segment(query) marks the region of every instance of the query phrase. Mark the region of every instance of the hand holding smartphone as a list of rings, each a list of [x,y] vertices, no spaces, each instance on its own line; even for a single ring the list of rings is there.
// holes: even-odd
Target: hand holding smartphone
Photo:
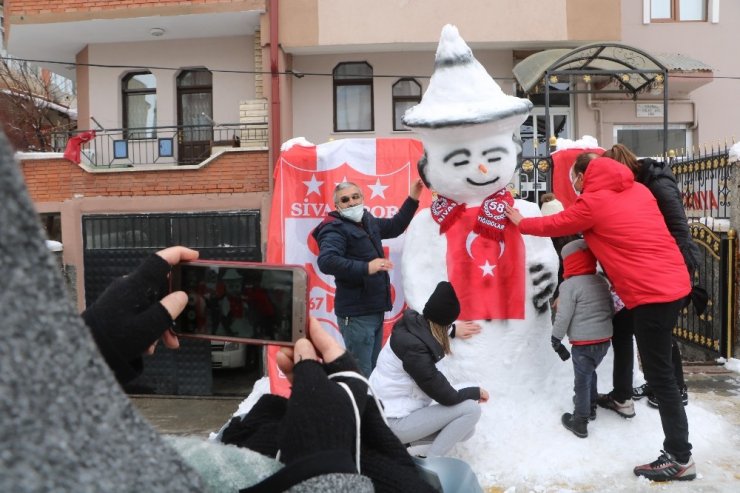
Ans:
[[[183,262],[173,267],[171,278],[171,291],[182,290],[188,295],[188,302],[185,309],[175,321],[175,333],[179,336],[213,340],[220,340],[251,344],[270,344],[292,346],[300,337],[305,337],[308,320],[308,301],[307,274],[304,268],[300,266],[239,262],[199,260],[190,262]]]

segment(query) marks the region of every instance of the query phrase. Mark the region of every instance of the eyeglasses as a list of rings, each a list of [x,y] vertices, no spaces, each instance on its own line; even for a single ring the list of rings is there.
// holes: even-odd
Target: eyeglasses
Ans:
[[[348,203],[351,199],[356,201],[361,199],[362,195],[358,193],[356,193],[350,196],[344,196],[340,197],[339,201],[344,204]]]

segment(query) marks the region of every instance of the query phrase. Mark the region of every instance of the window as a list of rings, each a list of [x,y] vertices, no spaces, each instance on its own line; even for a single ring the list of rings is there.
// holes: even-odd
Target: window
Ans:
[[[402,118],[407,110],[421,101],[421,86],[417,81],[411,78],[402,78],[395,83],[392,88],[393,110],[394,119],[393,122],[393,131],[408,131],[411,130],[402,123]]]
[[[61,214],[58,212],[53,212],[51,213],[41,213],[40,216],[41,222],[46,234],[47,239],[61,242],[62,238],[61,233]]]
[[[124,132],[124,138],[129,139],[150,139],[156,137],[156,91],[156,77],[149,72],[137,72],[128,74],[122,80],[123,122],[123,129],[131,129]]]
[[[707,21],[707,0],[650,0],[650,10],[651,20],[654,22],[703,21]]]
[[[644,157],[659,156],[663,154],[663,125],[614,125],[614,142],[623,144],[629,148],[639,157]],[[674,150],[678,154],[682,154],[693,145],[691,132],[687,129],[686,125],[676,124],[670,124],[668,128],[668,137],[667,146],[668,150]]]
[[[373,69],[367,62],[348,62],[337,65],[333,71],[334,99],[334,132],[374,131],[373,96]]]

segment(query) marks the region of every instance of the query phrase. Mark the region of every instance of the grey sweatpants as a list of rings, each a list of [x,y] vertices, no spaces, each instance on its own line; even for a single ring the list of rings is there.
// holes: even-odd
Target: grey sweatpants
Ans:
[[[444,456],[456,443],[469,439],[473,434],[481,413],[480,403],[468,399],[461,403],[451,406],[446,406],[435,404],[419,409],[402,418],[388,418],[389,427],[403,444],[411,444],[415,442],[433,442],[427,452],[427,456]]]

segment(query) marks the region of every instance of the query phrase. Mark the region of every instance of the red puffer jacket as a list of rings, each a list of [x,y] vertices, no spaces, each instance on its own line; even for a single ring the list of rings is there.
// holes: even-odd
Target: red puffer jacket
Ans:
[[[524,218],[519,225],[521,233],[539,236],[561,236],[582,233],[590,249],[598,259],[622,300],[628,308],[651,303],[671,302],[686,296],[691,290],[689,275],[681,254],[674,239],[670,234],[652,193],[643,185],[635,182],[632,172],[625,166],[609,158],[597,158],[590,162],[584,177],[583,191],[574,204],[559,214],[542,217]]]

